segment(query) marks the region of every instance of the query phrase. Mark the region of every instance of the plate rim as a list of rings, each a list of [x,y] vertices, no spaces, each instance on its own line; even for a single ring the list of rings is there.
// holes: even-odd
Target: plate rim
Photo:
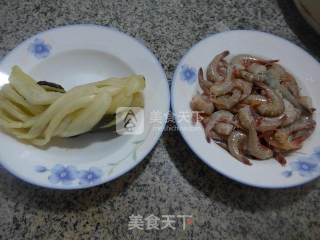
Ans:
[[[58,190],[73,190],[86,189],[96,187],[103,184],[109,183],[130,172],[131,171],[146,158],[148,154],[150,154],[158,143],[162,135],[166,125],[168,115],[164,114],[162,125],[161,127],[157,129],[155,136],[155,140],[140,158],[137,158],[131,166],[130,168],[120,171],[114,175],[106,181],[100,181],[96,183],[88,185],[55,185],[46,184],[41,182],[35,182],[25,178],[25,177],[19,175],[9,167],[4,162],[0,157],[0,166],[15,177],[29,184],[49,189]],[[77,27],[89,27],[100,28],[106,30],[115,32],[134,41],[149,53],[154,62],[159,68],[161,76],[166,82],[167,103],[166,110],[169,111],[170,107],[171,98],[170,89],[167,77],[164,69],[161,63],[152,50],[147,47],[142,40],[136,38],[124,32],[123,32],[112,26],[108,26],[95,24],[69,24],[55,27],[42,31],[38,32],[22,41],[7,53],[4,57],[0,59],[0,63],[4,62],[12,53],[20,49],[26,43],[32,39],[38,36],[49,32],[53,32],[57,30],[70,28]]]
[[[277,185],[275,186],[258,183],[254,184],[250,182],[244,181],[226,173],[224,173],[216,168],[208,161],[203,157],[199,155],[193,146],[191,142],[188,141],[183,130],[180,129],[180,124],[177,118],[176,118],[174,101],[175,83],[177,81],[177,77],[179,73],[179,70],[183,64],[185,59],[191,52],[195,48],[200,44],[205,41],[211,38],[216,38],[228,33],[232,32],[236,33],[237,32],[242,34],[245,33],[256,33],[270,37],[276,38],[276,39],[287,42],[287,44],[293,45],[294,47],[310,56],[315,62],[319,64],[319,62],[310,54],[305,50],[294,43],[286,39],[276,35],[266,32],[254,30],[229,30],[227,31],[210,34],[206,36],[191,46],[183,55],[175,69],[171,84],[170,99],[171,107],[174,118],[180,133],[184,141],[196,156],[210,168],[221,175],[230,179],[236,182],[236,183],[240,183],[247,186],[259,188],[264,189],[286,189],[301,186],[311,182],[315,180],[320,177],[320,174],[307,179],[296,184]]]

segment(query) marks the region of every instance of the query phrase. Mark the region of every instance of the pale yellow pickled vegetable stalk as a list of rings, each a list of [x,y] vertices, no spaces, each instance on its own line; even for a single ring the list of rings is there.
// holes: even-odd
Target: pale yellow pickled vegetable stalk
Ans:
[[[143,76],[139,75],[133,75],[122,78],[113,78],[78,86],[66,92],[62,89],[57,89],[44,85],[40,85],[30,76],[23,72],[18,66],[13,66],[11,74],[9,78],[9,84],[4,85],[0,91],[0,127],[16,137],[24,140],[35,145],[45,145],[54,137],[67,137],[74,136],[85,133],[92,130],[106,115],[113,117],[119,107],[144,107],[143,92],[145,85],[145,80]],[[104,125],[103,127],[109,127],[115,124],[114,119]]]

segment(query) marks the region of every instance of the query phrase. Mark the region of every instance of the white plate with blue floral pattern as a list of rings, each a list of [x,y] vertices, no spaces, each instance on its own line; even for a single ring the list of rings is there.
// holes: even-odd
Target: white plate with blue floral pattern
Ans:
[[[146,87],[144,91],[145,104],[144,119],[144,130],[142,134],[134,135],[116,136],[104,133],[87,134],[74,138],[53,140],[46,148],[40,148],[22,143],[7,134],[0,132],[1,149],[0,154],[0,163],[9,171],[16,176],[30,183],[49,188],[64,189],[73,189],[91,187],[110,181],[126,173],[140,162],[150,152],[157,142],[164,128],[166,121],[166,114],[169,110],[169,89],[165,74],[160,64],[153,54],[140,42],[131,37],[112,28],[93,25],[73,25],[53,29],[40,33],[23,42],[6,56],[0,64],[0,87],[8,82],[8,77],[13,65],[18,65],[37,80],[55,82],[62,85],[67,89],[77,85],[100,80],[110,77],[119,77],[131,74],[141,74],[145,76],[146,82]],[[152,111],[162,112],[163,119],[155,125],[148,120]]]
[[[214,56],[223,51],[228,50],[234,55],[244,53],[251,54],[269,59],[280,59],[280,63],[297,78],[304,94],[312,97],[313,103],[316,108],[320,106],[320,97],[319,93],[320,85],[319,77],[320,71],[320,64],[312,57],[302,49],[284,39],[270,34],[255,31],[237,30],[217,34],[207,37],[192,47],[183,58],[176,69],[172,83],[171,96],[171,104],[178,127],[184,139],[191,149],[208,165],[220,173],[241,183],[257,187],[270,188],[283,188],[297,186],[308,182],[316,178],[320,175],[320,137],[318,126],[310,138],[305,141],[303,148],[287,157],[288,162],[285,166],[281,166],[278,162],[273,159],[262,161],[254,161],[252,166],[245,165],[236,160],[226,151],[214,143],[207,143],[203,130],[199,123],[193,127],[191,120],[191,114],[190,103],[192,98],[200,89],[197,79],[197,72],[200,67],[206,67]],[[318,122],[320,109],[314,113],[315,120]],[[179,117],[182,113],[190,119]]]

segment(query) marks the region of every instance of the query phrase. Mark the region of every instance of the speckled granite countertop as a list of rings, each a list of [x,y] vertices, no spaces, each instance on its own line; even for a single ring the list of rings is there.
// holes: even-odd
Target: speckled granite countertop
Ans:
[[[164,133],[156,147],[140,165],[129,173],[111,183],[87,190],[68,192],[47,190],[29,185],[15,178],[2,169],[0,171],[0,239],[267,239],[320,239],[320,180],[316,181],[300,188],[285,190],[268,190],[256,189],[240,185],[212,171],[191,152],[178,133]],[[305,48],[314,56],[319,59],[320,55],[319,37],[301,19],[290,1],[248,0],[235,1],[230,0],[194,1],[171,0],[155,1],[62,1],[36,0],[32,1],[0,0],[0,56],[3,56],[23,40],[41,31],[57,26],[76,23],[93,23],[112,26],[137,38],[143,40],[159,59],[164,67],[168,77],[171,78],[178,61],[193,44],[210,34],[228,29],[255,29],[273,33],[289,40]],[[148,216],[152,214],[159,217],[166,214],[175,215],[184,214],[193,216],[193,222],[188,224],[184,231],[180,225],[176,230],[169,229],[159,230],[128,230],[129,215]]]

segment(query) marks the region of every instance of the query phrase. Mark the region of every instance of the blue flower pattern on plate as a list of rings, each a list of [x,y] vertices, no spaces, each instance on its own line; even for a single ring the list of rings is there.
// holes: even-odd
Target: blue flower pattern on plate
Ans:
[[[103,173],[102,172],[100,169],[93,167],[92,167],[88,170],[83,170],[78,172],[78,177],[80,181],[79,184],[82,185],[88,185],[95,184],[99,182]]]
[[[292,175],[292,171],[285,171],[281,173],[283,174],[282,175],[285,177],[290,177]]]
[[[77,179],[77,184],[82,185],[92,185],[97,184],[99,183],[101,179],[103,174],[102,170],[99,169],[95,167],[92,167],[88,170],[77,170],[76,167],[72,166],[73,165],[65,166],[60,164],[56,164],[50,169],[44,166],[38,165],[34,167],[35,172],[39,173],[50,172],[50,175],[48,176],[48,180],[53,184],[71,185],[73,182],[74,184]]]
[[[310,176],[317,171],[318,164],[307,161],[301,160],[297,160],[299,161],[293,162],[290,164],[293,171],[297,171],[300,175],[304,177],[309,176]]]
[[[35,166],[35,171],[39,173],[40,173],[44,172],[48,170],[46,167],[40,165],[36,165],[38,166]]]
[[[282,171],[282,175],[287,178],[292,176],[295,172],[296,173],[303,177],[310,177],[319,172],[320,170],[320,147],[317,147],[311,155],[307,157],[301,157],[294,161],[289,164],[290,168],[290,170]]]
[[[56,184],[61,182],[64,185],[69,185],[71,184],[73,180],[75,180],[77,176],[77,172],[75,167],[71,166],[64,166],[60,164],[56,164],[51,170],[51,174],[48,179],[51,183]]]
[[[30,45],[28,49],[35,57],[40,58],[47,58],[45,57],[49,56],[51,50],[51,46],[48,44],[44,42],[45,41],[38,38],[35,38],[33,42]]]
[[[185,64],[181,66],[181,70],[180,75],[181,79],[185,81],[190,84],[193,84],[195,82],[196,78],[196,69],[193,67],[189,66]]]
[[[320,160],[320,147],[317,147],[314,151],[314,152],[311,156],[313,160]]]

